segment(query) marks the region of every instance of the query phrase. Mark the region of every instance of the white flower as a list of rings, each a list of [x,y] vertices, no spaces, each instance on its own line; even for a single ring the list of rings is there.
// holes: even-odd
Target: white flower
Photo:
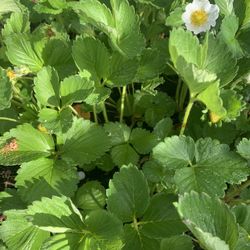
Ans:
[[[183,20],[187,29],[197,34],[208,31],[212,27],[216,26],[216,21],[219,15],[219,9],[217,5],[212,4],[207,0],[193,0],[193,2],[186,5],[185,11],[182,16],[182,20]]]

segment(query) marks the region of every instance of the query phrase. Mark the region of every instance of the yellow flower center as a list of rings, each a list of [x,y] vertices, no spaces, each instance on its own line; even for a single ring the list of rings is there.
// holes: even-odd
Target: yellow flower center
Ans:
[[[206,23],[208,18],[208,16],[207,12],[206,12],[203,10],[196,10],[198,11],[194,11],[191,15],[191,23],[195,26],[200,26]]]
[[[7,76],[8,76],[10,80],[14,79],[16,76],[15,72],[12,70],[8,69],[7,72]]]

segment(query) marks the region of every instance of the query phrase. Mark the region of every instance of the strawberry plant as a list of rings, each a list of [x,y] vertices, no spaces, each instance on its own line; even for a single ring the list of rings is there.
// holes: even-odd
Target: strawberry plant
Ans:
[[[1,214],[0,241],[1,249],[18,250],[65,250],[69,249],[88,250],[245,250],[250,249],[250,47],[250,2],[246,0],[79,0],[1,0],[0,9],[1,26],[0,55],[0,161],[1,175],[0,210]]]

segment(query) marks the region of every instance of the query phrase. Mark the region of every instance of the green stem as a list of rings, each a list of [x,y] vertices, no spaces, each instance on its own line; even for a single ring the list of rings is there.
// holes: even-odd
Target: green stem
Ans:
[[[120,118],[120,122],[124,121],[123,120],[124,110],[125,105],[124,105],[126,94],[126,86],[123,86],[122,90],[121,103]]]
[[[95,123],[98,124],[98,119],[96,109],[96,105],[93,105],[93,109],[94,119]]]
[[[0,117],[0,120],[7,121],[16,122],[17,123],[21,123],[17,120],[12,118],[4,117]]]
[[[78,117],[80,117],[80,116],[74,108],[70,105],[68,107],[70,108],[73,113],[74,114]]]
[[[107,124],[109,121],[106,108],[105,103],[105,101],[102,106],[102,110],[104,119]]]
[[[190,99],[189,103],[186,109],[182,124],[180,132],[180,135],[183,135],[185,131],[186,126],[188,121],[189,116],[194,103],[194,100]]]
[[[180,77],[178,80],[178,82],[175,95],[176,103],[179,111],[179,102],[180,92],[181,84],[182,82]]]
[[[182,85],[182,86],[179,98],[179,110],[182,111],[183,109],[184,104],[188,90],[188,88],[184,82]]]

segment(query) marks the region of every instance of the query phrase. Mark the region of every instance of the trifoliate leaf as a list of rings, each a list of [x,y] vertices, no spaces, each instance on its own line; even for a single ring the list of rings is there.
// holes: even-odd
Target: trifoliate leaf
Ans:
[[[5,42],[6,42],[7,51],[6,54],[8,58],[11,63],[17,66],[26,66],[33,72],[37,72],[42,69],[43,64],[43,60],[41,59],[41,55],[37,54],[37,53],[32,46],[32,44],[29,39],[28,35],[22,34],[13,34],[7,38]]]
[[[68,197],[72,196],[77,188],[78,178],[76,168],[69,166],[64,162],[60,160],[55,161],[54,159],[40,158],[40,159],[26,163],[23,163],[18,171],[18,175],[16,177],[16,186],[19,190],[21,195],[26,202],[31,202],[38,199],[42,197],[50,197],[52,194],[57,195],[64,195]],[[46,182],[48,188],[40,189],[36,189],[39,185],[39,181],[43,186],[43,182]]]
[[[11,130],[3,135],[0,139],[0,143],[1,147],[0,152],[0,161],[1,165],[15,165],[30,161],[35,160],[41,157],[46,157],[50,155],[52,150],[54,150],[54,143],[52,137],[49,135],[41,132],[32,127],[30,124],[23,124]]]
[[[39,249],[44,241],[49,237],[49,233],[41,230],[33,225],[25,219],[26,213],[22,210],[12,210],[5,213],[7,220],[3,222],[0,231],[0,237],[8,247],[8,249],[18,250],[23,249],[35,250]]]
[[[136,129],[133,129],[129,140],[138,153],[143,154],[148,154],[157,143],[158,142],[157,138],[154,133],[150,133],[150,131],[139,128],[134,128]]]
[[[236,223],[235,219],[229,208],[218,199],[214,199],[210,197],[206,194],[199,194],[195,192],[190,192],[192,193],[187,193],[180,197],[179,201],[177,205],[177,209],[184,222],[198,240],[200,245],[205,249],[222,250],[234,249],[238,239],[238,227]]]
[[[98,181],[89,181],[80,187],[77,191],[75,198],[75,202],[76,206],[84,210],[90,210],[101,209],[105,206],[106,202],[106,198],[105,189]]]
[[[120,169],[120,172],[114,174],[113,178],[109,184],[109,188],[107,191],[108,200],[107,201],[108,206],[108,210],[115,214],[119,218],[124,222],[133,221],[134,218],[142,216],[147,208],[149,204],[149,191],[146,179],[141,171],[139,171],[134,165],[128,165],[130,166],[125,166]]]
[[[148,237],[157,239],[179,234],[185,231],[185,225],[182,223],[178,214],[172,203],[175,201],[175,197],[162,193],[153,196],[147,209],[145,212],[141,221],[141,227],[140,232],[144,235]]]
[[[50,66],[42,68],[42,70],[38,72],[37,76],[34,80],[35,85],[34,89],[37,100],[43,105],[46,106],[59,107],[60,105],[60,96],[59,91],[60,87],[59,78],[56,70]]]
[[[165,139],[165,141],[158,144],[153,150],[153,158],[161,163],[161,164],[169,169],[178,169],[175,173],[175,181],[180,193],[187,192],[193,190],[200,192],[205,192],[212,196],[223,196],[226,188],[226,182],[233,184],[234,183],[239,183],[245,180],[249,174],[249,170],[245,161],[234,153],[230,151],[228,146],[224,144],[219,144],[219,141],[214,141],[209,138],[198,140],[194,145],[194,141],[189,137],[180,137],[175,136]]]
[[[5,109],[10,108],[11,104],[12,92],[12,85],[5,71],[1,68],[0,69],[0,104],[0,110],[1,110]]]
[[[179,236],[174,236],[167,238],[163,239],[161,242],[161,249],[159,250],[191,250],[193,249],[192,238],[186,235],[177,235]]]
[[[65,197],[61,197],[53,196],[52,199],[44,197],[39,201],[34,201],[33,204],[28,207],[27,214],[31,216],[31,220],[32,224],[42,229],[43,230],[55,233],[76,232],[81,232],[85,227],[84,223],[83,223],[81,214],[75,206],[71,201],[71,200]]]
[[[87,164],[95,160],[103,155],[109,149],[110,145],[109,138],[105,133],[102,127],[94,124],[89,121],[81,119],[75,119],[72,126],[66,135],[65,142],[62,148],[61,154],[62,158],[67,161],[74,162],[80,165]]]
[[[104,44],[97,40],[91,37],[86,37],[84,38],[80,38],[75,41],[73,47],[73,57],[77,66],[81,72],[85,70],[88,71],[93,79],[94,80],[99,82],[103,79],[104,80],[106,79],[109,73],[110,60],[110,56],[108,51]]]

